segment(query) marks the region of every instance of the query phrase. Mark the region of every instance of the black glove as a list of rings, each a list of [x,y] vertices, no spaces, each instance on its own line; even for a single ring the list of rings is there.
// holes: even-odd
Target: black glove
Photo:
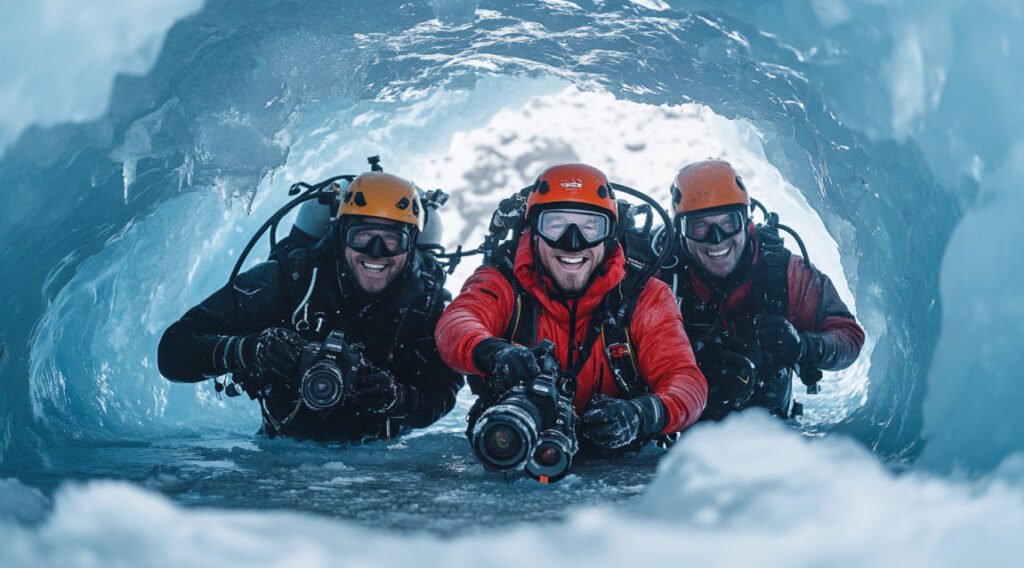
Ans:
[[[372,414],[389,415],[400,412],[403,407],[408,387],[398,382],[390,372],[380,369],[373,369],[359,375],[355,382],[355,403],[362,409]]]
[[[775,364],[780,367],[793,367],[801,358],[803,347],[801,335],[790,322],[781,316],[761,315],[754,322],[757,341],[762,350],[769,354]]]
[[[587,410],[581,418],[582,436],[585,440],[596,446],[607,449],[619,449],[639,439],[646,438],[660,432],[667,422],[667,410],[661,400],[653,395],[642,395],[630,400],[616,399],[603,395],[598,395],[591,399]]]
[[[504,340],[493,338],[489,338],[480,342],[474,350],[473,355],[474,362],[479,368],[487,373],[489,379],[488,386],[494,392],[503,392],[515,385],[532,379],[541,373],[541,369],[532,350],[524,346],[510,343]]]
[[[236,373],[247,373],[257,381],[264,384],[272,382],[279,378],[289,379],[297,376],[304,342],[296,332],[283,328],[268,328],[259,333],[241,337],[234,337],[227,343],[226,350],[229,370]]]
[[[804,332],[800,334],[801,338],[802,352],[799,362],[805,365],[817,366],[823,363],[827,364],[834,360],[836,348],[834,339],[828,338],[820,333],[808,332]]]
[[[728,381],[738,380],[743,384],[751,384],[755,382],[756,368],[753,362],[748,358],[736,352],[720,347],[712,349],[705,348],[696,357],[700,369],[704,372],[708,379],[724,379]]]
[[[698,357],[698,365],[707,378],[708,390],[707,404],[703,417],[711,419],[720,419],[733,410],[746,408],[754,394],[757,386],[757,377],[755,365],[749,358],[717,345],[715,349],[704,349]]]

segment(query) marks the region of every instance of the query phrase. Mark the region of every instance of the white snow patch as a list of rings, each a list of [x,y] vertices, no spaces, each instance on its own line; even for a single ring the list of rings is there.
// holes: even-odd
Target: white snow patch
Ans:
[[[663,0],[630,0],[631,3],[646,9],[656,11],[666,11],[670,9],[670,5]]]
[[[398,534],[321,517],[281,512],[233,511],[181,507],[155,493],[121,482],[66,484],[57,492],[53,514],[36,527],[0,521],[0,565],[9,566],[121,565],[126,566],[336,566],[497,566],[559,566],[662,565],[667,558],[680,565],[752,566],[1013,566],[1019,561],[1015,544],[1024,528],[1024,491],[999,480],[967,484],[920,474],[895,475],[882,467],[872,455],[855,443],[837,436],[826,440],[806,439],[765,414],[754,411],[693,429],[664,459],[655,480],[641,499],[627,508],[585,508],[571,513],[566,523],[489,530],[447,539],[419,533]]]
[[[23,523],[41,521],[45,516],[50,501],[38,490],[25,485],[18,480],[9,478],[0,480],[0,526],[5,522],[19,522]]]

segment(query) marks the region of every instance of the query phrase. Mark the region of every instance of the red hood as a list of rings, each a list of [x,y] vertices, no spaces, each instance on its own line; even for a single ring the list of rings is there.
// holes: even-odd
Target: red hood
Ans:
[[[530,243],[531,237],[528,229],[521,237],[517,247],[514,270],[515,276],[522,285],[541,305],[544,311],[550,314],[558,320],[567,323],[569,318],[568,307],[550,293],[555,288],[549,277],[541,277],[535,269],[533,252]],[[601,272],[578,300],[577,318],[587,317],[600,303],[606,294],[621,282],[625,275],[625,258],[621,246],[617,245],[613,252],[605,258],[603,265],[599,268]]]

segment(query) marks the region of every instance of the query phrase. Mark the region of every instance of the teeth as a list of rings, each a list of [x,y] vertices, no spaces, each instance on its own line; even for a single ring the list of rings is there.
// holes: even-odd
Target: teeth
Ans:
[[[726,248],[719,251],[714,251],[710,250],[707,252],[708,256],[715,258],[721,257],[727,255],[731,250],[731,246]]]
[[[380,271],[384,270],[386,266],[383,264],[370,263],[365,261],[361,263],[366,269],[373,271]]]
[[[583,263],[585,259],[582,257],[571,257],[559,256],[558,260],[566,264],[577,265]]]

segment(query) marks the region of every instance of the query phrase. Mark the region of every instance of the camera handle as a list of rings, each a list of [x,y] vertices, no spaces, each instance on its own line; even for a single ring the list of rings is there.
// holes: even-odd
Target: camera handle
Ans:
[[[554,371],[556,373],[559,371],[558,364],[553,355],[555,347],[554,343],[550,339],[545,339],[532,349],[533,353],[537,360],[542,373]]]
[[[565,396],[572,400],[575,395],[575,377],[570,374],[562,372],[560,365],[554,354],[555,346],[553,342],[549,339],[545,339],[532,349],[541,370],[539,377],[544,375],[556,377],[555,385],[560,395]]]

